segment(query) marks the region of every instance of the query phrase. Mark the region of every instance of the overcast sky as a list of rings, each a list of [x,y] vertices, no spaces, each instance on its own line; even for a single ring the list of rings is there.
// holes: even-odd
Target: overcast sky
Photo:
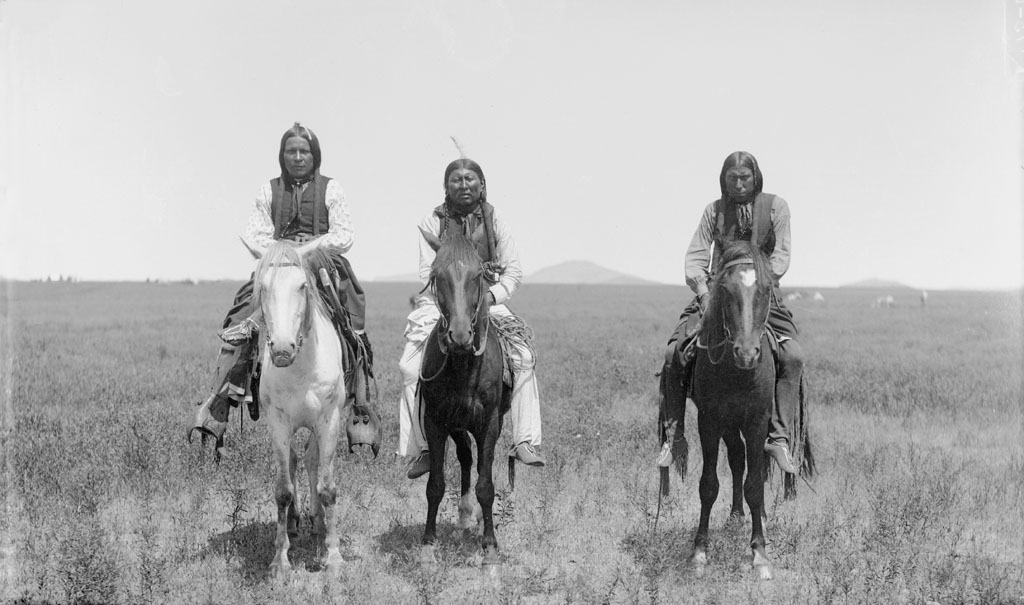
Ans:
[[[489,196],[515,232],[526,274],[566,260],[581,259],[664,283],[683,283],[683,254],[705,205],[718,196],[718,174],[726,154],[742,149],[757,155],[765,175],[765,190],[787,199],[792,213],[793,261],[783,286],[834,286],[872,277],[898,280],[916,287],[983,289],[1021,287],[1021,78],[1014,73],[1006,35],[1010,2],[974,0],[728,2],[553,0],[401,0],[370,2],[0,0],[2,188],[0,192],[0,275],[24,280],[65,273],[84,279],[245,279],[254,265],[239,241],[260,184],[276,175],[279,137],[296,119],[316,131],[323,149],[322,172],[341,181],[357,232],[350,258],[362,279],[416,272],[417,222],[442,199],[443,168],[458,155],[449,137],[454,135],[486,172]]]

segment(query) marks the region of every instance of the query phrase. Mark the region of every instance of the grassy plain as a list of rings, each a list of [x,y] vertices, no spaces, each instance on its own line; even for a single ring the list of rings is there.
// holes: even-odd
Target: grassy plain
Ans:
[[[767,551],[775,567],[775,580],[760,583],[747,568],[749,528],[726,527],[730,487],[722,456],[722,487],[712,521],[709,573],[698,579],[686,566],[699,509],[696,472],[675,481],[655,527],[657,504],[655,377],[664,342],[688,296],[682,287],[523,286],[512,307],[535,329],[543,403],[546,469],[518,469],[516,492],[508,493],[503,459],[498,466],[497,536],[506,562],[498,582],[481,578],[477,537],[455,529],[455,499],[446,499],[439,517],[439,567],[429,572],[416,559],[426,511],[425,478],[409,482],[392,454],[397,434],[398,360],[411,284],[368,284],[369,330],[375,347],[387,453],[375,461],[346,455],[338,466],[340,529],[347,568],[336,578],[319,569],[308,536],[293,543],[294,572],[283,581],[268,578],[275,514],[272,492],[273,468],[262,425],[234,417],[227,439],[236,456],[216,467],[208,454],[183,439],[194,406],[207,392],[217,347],[216,330],[238,284],[8,283],[2,326],[3,513],[0,517],[0,599],[26,602],[395,603],[1019,603],[1024,602],[1024,475],[1021,300],[1019,293],[931,292],[928,309],[921,309],[913,292],[897,293],[894,309],[870,309],[876,291],[824,290],[826,302],[791,302],[807,353],[812,427],[820,475],[786,503],[777,480],[768,489]],[[692,469],[700,469],[693,408],[688,417]],[[455,455],[448,453],[448,490],[457,490]]]

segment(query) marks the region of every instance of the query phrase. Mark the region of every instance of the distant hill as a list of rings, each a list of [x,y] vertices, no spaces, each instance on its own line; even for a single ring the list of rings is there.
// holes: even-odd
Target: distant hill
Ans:
[[[576,260],[562,263],[541,269],[527,276],[524,281],[530,284],[590,284],[613,285],[655,285],[659,283],[645,279],[611,270],[589,261]]]
[[[896,281],[873,278],[869,278],[860,281],[840,286],[841,288],[862,289],[912,289],[910,286]]]

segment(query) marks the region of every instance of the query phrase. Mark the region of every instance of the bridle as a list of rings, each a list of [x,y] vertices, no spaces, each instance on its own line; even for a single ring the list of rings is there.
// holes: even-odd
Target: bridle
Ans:
[[[485,274],[482,272],[477,278],[478,284],[478,293],[473,315],[470,321],[470,331],[478,345],[473,348],[474,357],[482,355],[485,349],[489,333],[490,321],[485,321],[482,336],[477,342],[476,338],[478,333],[477,327],[482,309],[486,301],[488,290],[485,286],[486,282]],[[438,304],[439,316],[438,345],[447,360],[449,349],[446,338],[441,338],[441,334],[448,334],[450,322],[443,308]],[[435,302],[439,300],[436,289],[436,276],[432,275],[427,286],[433,295]]]
[[[734,343],[734,339],[728,324],[724,305],[719,305],[720,322],[724,335],[723,339],[717,344],[697,345],[708,350],[708,359],[712,365],[717,365],[723,361],[728,351],[727,346]],[[735,266],[748,265],[756,266],[753,258],[739,258],[726,263],[721,267],[720,272],[724,273],[728,269]],[[762,339],[767,328],[769,318],[771,310],[771,301],[768,303],[763,320],[759,324],[758,342]],[[711,352],[721,350],[721,353],[716,360]],[[770,292],[769,296],[774,296],[774,292]]]
[[[309,280],[307,278],[307,290],[305,294],[306,299],[306,303],[296,340],[296,348],[295,353],[297,356],[304,342],[306,334],[308,333],[312,320],[312,305],[309,297],[312,295],[308,287]],[[261,298],[261,308],[260,310],[267,328],[264,330],[264,339],[269,349],[271,342],[271,338],[272,330],[269,328],[272,323],[272,316],[264,312],[262,308],[263,301]],[[300,263],[287,262],[283,263],[273,263],[266,265],[267,268],[296,267],[303,271],[304,277],[306,276],[306,268]]]

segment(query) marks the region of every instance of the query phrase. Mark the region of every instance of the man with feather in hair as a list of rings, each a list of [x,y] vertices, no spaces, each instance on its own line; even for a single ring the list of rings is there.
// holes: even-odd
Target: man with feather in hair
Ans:
[[[502,220],[499,212],[487,200],[486,178],[478,163],[464,157],[449,163],[444,174],[444,201],[421,221],[419,229],[441,239],[446,228],[463,228],[479,240],[477,248],[491,277],[487,296],[491,316],[519,326],[522,338],[511,338],[510,353],[515,370],[510,412],[514,446],[508,454],[528,466],[544,466],[545,460],[539,449],[541,442],[540,396],[534,369],[534,356],[527,329],[505,305],[519,287],[522,276],[518,250],[507,224]],[[436,300],[428,288],[416,297],[405,332],[407,342],[399,363],[403,381],[399,412],[400,426],[397,455],[413,458],[406,475],[412,480],[430,471],[430,458],[420,420],[420,403],[416,390],[425,343],[440,316]],[[428,284],[435,252],[424,238],[417,235],[419,242],[419,277],[424,286]]]

